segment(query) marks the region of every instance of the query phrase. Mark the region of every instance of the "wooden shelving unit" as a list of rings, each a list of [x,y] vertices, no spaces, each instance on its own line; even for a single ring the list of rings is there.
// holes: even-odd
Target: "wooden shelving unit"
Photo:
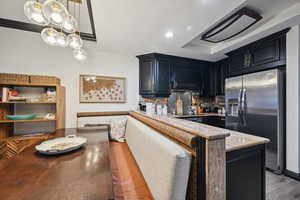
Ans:
[[[33,112],[41,110],[45,112],[55,112],[56,118],[52,120],[40,118],[36,118],[31,120],[14,120],[4,119],[0,120],[0,160],[10,158],[22,152],[26,148],[50,137],[51,134],[43,131],[37,133],[44,133],[46,134],[30,137],[14,136],[15,131],[23,130],[35,130],[34,128],[40,127],[44,128],[48,126],[55,131],[55,130],[65,128],[65,88],[60,85],[60,80],[55,77],[31,75],[19,74],[10,74],[0,73],[0,88],[4,87],[15,88],[26,91],[44,91],[39,88],[54,88],[56,91],[56,102],[31,102],[21,101],[1,102],[0,98],[0,113],[7,115],[21,114],[19,112],[23,111],[27,114],[32,114],[31,111]]]
[[[1,154],[3,155],[5,152],[10,151],[10,147],[9,143],[13,143],[16,138],[19,140],[14,142],[19,144],[23,137],[26,145],[30,143],[28,138],[24,137],[14,136],[15,128],[18,130],[20,124],[22,126],[27,126],[25,130],[31,129],[31,126],[39,127],[39,123],[47,123],[43,126],[48,126],[48,121],[54,130],[65,128],[65,88],[60,85],[60,81],[57,77],[41,76],[32,75],[14,74],[8,74],[0,73],[0,88],[4,87],[17,88],[24,88],[28,90],[42,90],[40,88],[54,88],[56,91],[56,102],[29,102],[23,101],[1,102],[0,98],[0,112],[4,113],[4,115],[11,115],[18,114],[17,110],[19,109],[29,111],[29,113],[32,108],[37,109],[42,109],[47,110],[43,112],[48,112],[49,109],[54,111],[57,118],[52,120],[40,118],[36,118],[31,120],[14,120],[4,119],[0,120],[0,161],[1,159]],[[21,145],[23,149],[14,149],[13,152],[18,152],[23,150],[24,145]],[[44,136],[37,136],[34,138],[40,138]],[[26,123],[33,123],[33,125],[30,124],[26,125]]]

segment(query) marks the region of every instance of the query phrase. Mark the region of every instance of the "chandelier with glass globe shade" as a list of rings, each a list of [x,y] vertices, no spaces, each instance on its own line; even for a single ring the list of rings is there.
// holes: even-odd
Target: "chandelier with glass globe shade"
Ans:
[[[52,46],[65,47],[69,47],[73,50],[73,54],[74,58],[81,61],[87,59],[87,52],[83,48],[83,41],[80,35],[80,3],[73,1],[74,7],[73,16],[70,12],[69,7],[69,0],[66,1],[67,9],[61,0],[46,0],[42,3],[38,0],[28,0],[24,5],[24,12],[26,16],[30,22],[45,27],[41,32],[41,36],[43,41],[47,44]],[[78,22],[76,19],[76,4],[78,4]]]

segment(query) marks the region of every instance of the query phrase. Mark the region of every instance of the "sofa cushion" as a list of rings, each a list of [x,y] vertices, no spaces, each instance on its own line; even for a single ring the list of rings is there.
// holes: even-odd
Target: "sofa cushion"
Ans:
[[[127,125],[125,134],[127,143],[143,175],[154,198],[154,199],[165,200],[181,200],[186,198],[186,194],[191,163],[191,154],[184,149],[184,148],[168,139],[153,129],[139,121],[131,117],[128,117]]]
[[[117,119],[111,119],[110,122],[110,138],[115,141],[120,142],[125,142],[125,132],[127,120],[127,118],[121,118]]]

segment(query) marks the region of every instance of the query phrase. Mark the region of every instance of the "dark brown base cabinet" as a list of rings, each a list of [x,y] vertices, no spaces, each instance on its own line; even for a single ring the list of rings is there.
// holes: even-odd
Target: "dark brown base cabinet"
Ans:
[[[226,154],[226,200],[266,200],[266,186],[265,159],[265,145],[259,145],[257,146],[248,148],[240,150],[233,151]]]
[[[194,117],[177,117],[177,118],[186,120],[194,122],[201,123],[217,127],[221,128],[225,128],[225,117],[221,116],[196,116]]]

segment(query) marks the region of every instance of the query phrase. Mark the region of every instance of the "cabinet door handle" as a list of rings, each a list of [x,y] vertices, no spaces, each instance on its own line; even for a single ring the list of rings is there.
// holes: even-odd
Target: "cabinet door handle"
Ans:
[[[244,64],[247,68],[248,67],[251,65],[251,54],[252,53],[248,52],[244,55]]]

